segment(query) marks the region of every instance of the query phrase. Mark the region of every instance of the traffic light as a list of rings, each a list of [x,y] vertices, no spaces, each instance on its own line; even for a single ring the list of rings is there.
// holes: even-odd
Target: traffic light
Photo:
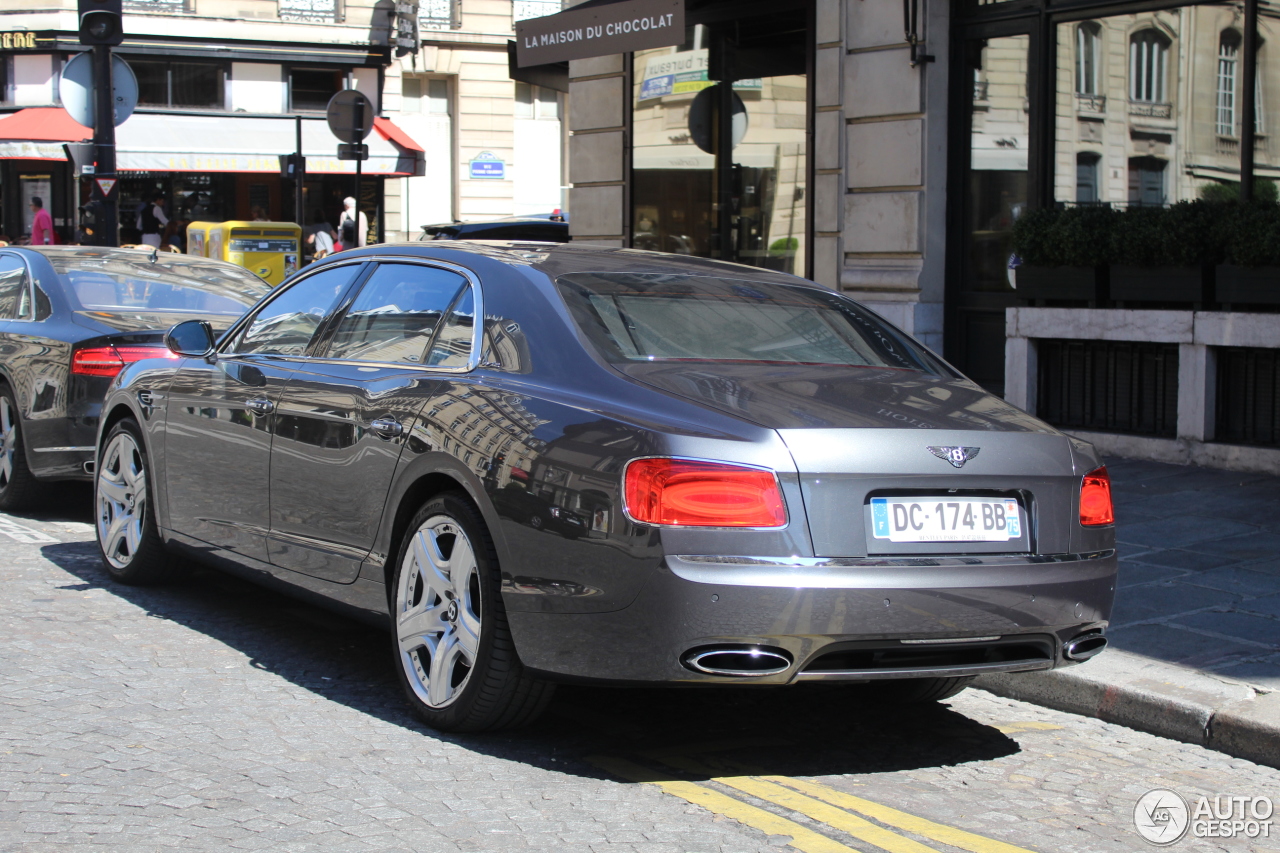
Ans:
[[[106,212],[104,203],[100,201],[91,201],[79,206],[78,235],[78,241],[83,245],[107,245],[105,232]]]
[[[113,46],[121,44],[123,40],[122,7],[123,0],[78,0],[79,24],[79,42],[84,45],[104,45]]]
[[[297,180],[305,174],[305,157],[295,153],[296,154],[279,155],[281,178],[289,180]]]

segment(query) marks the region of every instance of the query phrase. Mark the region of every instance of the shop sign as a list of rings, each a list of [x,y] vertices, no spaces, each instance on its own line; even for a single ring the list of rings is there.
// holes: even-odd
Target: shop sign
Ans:
[[[501,180],[505,179],[505,162],[489,151],[483,151],[476,158],[470,161],[469,167],[470,179],[494,179]]]
[[[677,45],[685,41],[684,0],[624,0],[619,2],[582,9],[570,9],[556,14],[516,22],[517,67],[526,67]]]
[[[708,80],[708,50],[702,49],[649,57],[642,75],[638,100],[642,102],[671,95],[694,94],[713,85],[714,81]],[[763,80],[756,78],[733,81],[734,90],[762,90]]]
[[[283,21],[309,23],[332,23],[340,21],[338,0],[278,0],[278,18]]]
[[[36,50],[37,41],[35,33],[23,31],[0,32],[0,49],[9,50]]]
[[[123,7],[124,11],[152,14],[171,14],[184,13],[190,11],[188,7],[188,0],[124,0]]]

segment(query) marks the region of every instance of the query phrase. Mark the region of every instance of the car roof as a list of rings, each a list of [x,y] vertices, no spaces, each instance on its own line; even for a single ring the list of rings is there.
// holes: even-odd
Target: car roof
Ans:
[[[170,252],[163,252],[148,248],[142,249],[90,246],[62,246],[15,246],[7,247],[29,251],[60,260],[76,259],[136,262],[149,260],[156,265],[165,265],[169,263],[195,264],[222,267],[230,267],[253,274],[234,264],[201,256]]]
[[[829,290],[809,280],[788,274],[745,265],[691,256],[641,250],[590,245],[522,240],[453,240],[419,242],[385,243],[354,250],[344,251],[333,257],[353,258],[357,256],[390,255],[439,258],[467,266],[475,262],[495,262],[507,265],[537,269],[553,279],[572,273],[659,273],[722,277],[770,283],[806,286]]]

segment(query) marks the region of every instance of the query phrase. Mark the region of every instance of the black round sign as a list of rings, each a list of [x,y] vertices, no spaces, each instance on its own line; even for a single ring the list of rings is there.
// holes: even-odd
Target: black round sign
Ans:
[[[344,90],[335,94],[327,104],[327,122],[333,134],[340,140],[347,143],[360,143],[370,134],[373,125],[374,109],[372,101],[364,94],[356,90]]]

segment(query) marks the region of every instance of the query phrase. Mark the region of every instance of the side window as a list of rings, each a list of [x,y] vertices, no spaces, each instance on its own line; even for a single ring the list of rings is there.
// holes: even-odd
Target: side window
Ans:
[[[19,309],[27,290],[26,283],[26,268],[21,259],[13,255],[0,255],[0,320],[14,319],[20,316]]]
[[[258,311],[230,351],[239,354],[260,354],[303,355],[322,322],[333,310],[361,267],[358,263],[331,268],[315,274],[297,283],[270,301]]]
[[[369,277],[335,332],[327,355],[331,358],[375,362],[421,364],[428,341],[461,288],[467,285],[466,279],[453,272],[421,265],[388,263],[382,265]]]
[[[436,367],[464,367],[468,364],[472,349],[475,318],[473,290],[469,285],[465,292],[457,299],[428,356],[427,364]]]

